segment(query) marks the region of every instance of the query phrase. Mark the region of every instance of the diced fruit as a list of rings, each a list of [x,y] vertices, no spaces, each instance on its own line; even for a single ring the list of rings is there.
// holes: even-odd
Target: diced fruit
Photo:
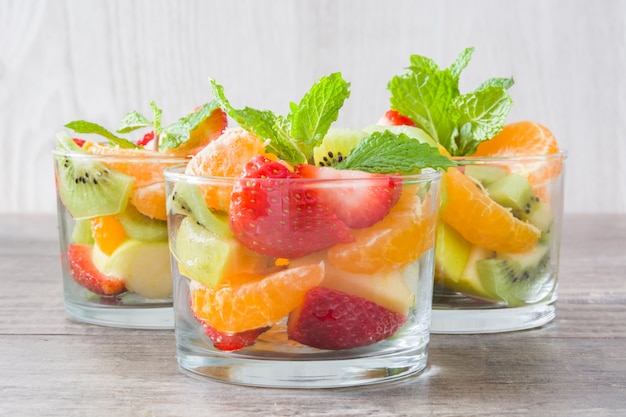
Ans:
[[[74,226],[72,231],[71,240],[72,243],[91,245],[95,242],[92,235],[91,226],[91,219],[79,219],[74,222]]]
[[[334,245],[328,249],[328,259],[336,267],[343,270],[359,274],[371,274],[403,268],[410,263],[416,260],[426,251],[434,247],[435,243],[435,228],[438,220],[429,205],[428,200],[421,202],[415,188],[404,186],[401,198],[385,218],[370,227],[353,231],[355,242]]]
[[[178,262],[180,272],[192,279],[210,288],[215,288],[225,279],[235,273],[253,273],[262,271],[262,265],[268,265],[269,261],[264,257],[248,249],[231,237],[221,237],[212,233],[203,226],[197,223],[193,217],[186,217],[181,222],[175,240],[172,245],[174,249],[174,255]]]
[[[162,242],[167,241],[168,237],[167,224],[165,221],[154,219],[141,214],[134,206],[129,204],[125,210],[117,216],[127,236],[134,239],[146,242]]]
[[[227,116],[225,112],[221,108],[217,107],[212,111],[210,115],[199,124],[195,129],[190,132],[190,136],[188,140],[175,148],[167,149],[163,153],[184,156],[195,155],[211,142],[218,138],[226,128],[228,123]]]
[[[207,208],[205,200],[198,186],[199,185],[183,182],[176,183],[170,196],[169,205],[169,210],[174,214],[181,214],[185,216],[190,216],[212,233],[218,236],[228,237],[233,235],[228,226],[228,219],[226,215],[222,213],[215,213]]]
[[[355,274],[335,268],[328,260],[324,251],[320,251],[295,260],[290,263],[290,268],[324,261],[325,271],[324,279],[320,286],[343,292],[369,300],[386,308],[406,315],[415,302],[415,295],[410,288],[416,289],[415,283],[419,278],[419,267],[414,263],[410,264],[402,270],[395,270],[371,275],[365,274]],[[412,283],[412,287],[408,287],[408,282]]]
[[[379,174],[373,174],[361,171],[345,170],[338,170],[331,167],[318,167],[306,164],[294,166],[295,172],[308,179],[329,180],[343,180],[346,186],[318,187],[313,186],[315,191],[335,215],[348,227],[358,229],[368,227],[376,223],[386,216],[392,207],[397,203],[402,191],[402,183],[397,177]]]
[[[363,298],[327,288],[318,287],[312,289],[306,293],[304,304],[295,309],[289,316],[288,327],[289,338],[305,345],[320,349],[336,350],[353,348],[370,345],[392,336],[406,321],[406,316],[383,307]]]
[[[220,332],[207,324],[200,320],[202,323],[206,334],[213,343],[214,347],[222,351],[227,351],[229,352],[239,350],[245,347],[253,344],[260,335],[270,328],[266,327],[258,329],[254,329],[236,333],[232,333]]]
[[[170,297],[172,293],[172,286],[169,249],[168,242],[147,243],[129,239],[120,246],[108,257],[96,244],[93,249],[93,261],[96,267],[105,274],[122,278],[128,290],[149,299],[161,299]]]
[[[495,300],[503,300],[511,307],[524,305],[530,303],[537,302],[544,298],[551,287],[545,284],[552,281],[548,273],[550,258],[549,244],[539,244],[536,248],[526,254],[496,254],[495,257],[479,260],[476,265],[479,278],[486,292]]]
[[[463,237],[472,243],[492,250],[507,253],[521,253],[529,251],[536,245],[540,235],[540,230],[532,224],[520,220],[514,217],[509,210],[493,201],[482,188],[471,179],[463,174],[456,168],[450,168],[444,175],[445,193],[440,210],[441,219],[458,231]]]
[[[292,172],[284,165],[258,155],[246,164],[243,176],[235,181],[230,209],[230,226],[236,238],[247,247],[261,254],[276,258],[296,258],[321,249],[327,248],[339,242],[349,242],[353,240],[350,230],[324,203],[315,191],[305,188],[298,180],[301,176]]]
[[[303,303],[305,293],[313,287],[319,285],[324,275],[324,264],[318,264],[283,270],[264,277],[260,276],[247,282],[221,286],[216,289],[210,289],[199,284],[191,285],[191,307],[195,316],[220,332],[235,333],[271,326],[278,322],[290,312]]]
[[[67,255],[70,269],[72,276],[76,282],[93,293],[110,296],[120,294],[126,291],[125,285],[123,280],[117,276],[107,275],[99,271],[94,265],[92,261],[92,245],[71,244],[68,248]]]
[[[110,215],[106,216],[101,216],[91,219],[91,230],[95,242],[105,254],[110,255],[124,242],[128,239],[128,237],[121,223],[115,215]]]
[[[66,150],[77,153],[77,157],[56,156],[56,180],[59,196],[65,207],[74,219],[78,219],[115,214],[123,211],[128,201],[134,180],[133,178],[88,158],[81,159],[80,155],[85,153],[67,134],[58,136],[59,144]]]
[[[382,125],[389,126],[406,125],[411,126],[415,126],[415,124],[410,118],[401,115],[398,111],[394,110],[388,110],[380,119],[377,124]]]
[[[488,291],[483,287],[476,268],[477,263],[481,260],[491,258],[495,255],[494,251],[477,246],[472,246],[470,250],[468,258],[463,271],[457,280],[444,279],[444,284],[448,289],[472,296],[499,302],[500,298]]]
[[[523,220],[528,221],[536,226],[543,232],[547,232],[552,224],[553,220],[553,215],[548,205],[542,202],[538,196],[536,196],[526,177],[516,174],[510,174],[494,182],[487,187],[487,191],[490,197],[499,204],[512,210],[513,215]]]
[[[436,277],[442,279],[445,286],[450,288],[450,281],[452,281],[452,285],[460,280],[466,267],[470,254],[472,248],[472,244],[466,240],[454,229],[440,220],[437,231],[437,237],[435,255],[435,269]]]
[[[165,186],[162,181],[147,185],[134,187],[131,193],[130,201],[140,213],[148,217],[158,220],[165,221],[167,218],[166,203]]]
[[[475,180],[480,182],[483,186],[487,186],[500,179],[508,175],[508,170],[503,167],[492,165],[464,165],[464,174],[469,177]]]
[[[191,159],[187,165],[185,173],[193,175],[223,177],[229,178],[238,177],[242,174],[244,166],[248,161],[257,155],[265,155],[265,147],[262,141],[255,135],[242,129],[228,129],[217,139],[211,142]],[[200,187],[207,206],[218,210],[227,211],[230,203],[230,194],[232,188],[228,183],[223,186]]]
[[[361,130],[344,128],[333,128],[331,127],[325,136],[322,142],[319,146],[315,147],[313,152],[314,162],[315,166],[332,166],[346,158],[350,152],[367,134]]]

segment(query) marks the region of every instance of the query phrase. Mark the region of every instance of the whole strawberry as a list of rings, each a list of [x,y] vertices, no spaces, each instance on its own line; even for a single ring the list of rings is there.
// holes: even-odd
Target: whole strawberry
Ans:
[[[251,160],[245,165],[242,177],[236,180],[231,194],[230,215],[230,225],[234,235],[242,244],[255,251],[264,255],[276,258],[297,258],[318,250],[327,248],[337,243],[348,243],[354,240],[349,228],[331,211],[315,192],[304,187],[301,176],[290,171],[285,165],[260,155]]]
[[[386,308],[366,299],[342,292],[322,287],[315,287],[307,292],[303,305],[290,314],[288,325],[288,333],[290,338],[310,347],[333,350],[346,349],[369,345],[378,342],[391,336],[406,322],[406,316],[400,313]]]

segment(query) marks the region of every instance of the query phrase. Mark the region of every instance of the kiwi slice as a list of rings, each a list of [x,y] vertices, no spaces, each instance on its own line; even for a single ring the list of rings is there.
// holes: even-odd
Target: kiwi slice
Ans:
[[[168,237],[167,225],[166,221],[151,218],[144,215],[137,210],[132,204],[128,204],[125,210],[117,216],[118,217],[127,235],[132,239],[145,242],[163,242],[167,241]]]
[[[550,246],[545,244],[538,244],[534,249],[527,253],[521,254],[496,254],[494,258],[482,259],[476,262],[476,269],[481,283],[485,290],[489,294],[491,299],[505,301],[510,307],[520,306],[539,301],[547,296],[552,288],[552,281],[549,273],[550,257]]]
[[[356,147],[360,140],[368,135],[361,130],[345,128],[330,128],[324,138],[321,144],[314,148],[314,161],[316,166],[332,166],[346,158],[352,149]]]
[[[177,182],[168,199],[168,210],[172,215],[179,214],[185,216],[191,216],[197,222],[216,235],[225,237],[232,236],[228,223],[227,215],[223,213],[212,212],[207,206],[203,196],[200,190],[196,184]]]
[[[534,193],[526,177],[518,174],[510,174],[488,185],[486,189],[490,197],[499,204],[505,207],[511,208],[513,215],[522,220],[528,221],[539,228],[543,232],[548,232],[553,221],[553,215],[548,205],[544,203]]]
[[[480,182],[483,186],[487,186],[505,177],[508,173],[506,168],[490,165],[465,165],[464,168],[464,173],[475,180]]]
[[[126,206],[133,186],[134,178],[114,170],[99,162],[95,162],[87,158],[81,159],[80,154],[88,154],[75,144],[71,137],[65,133],[59,133],[57,137],[57,150],[55,167],[59,197],[68,211],[74,219],[80,219],[98,216],[116,214],[124,210]],[[68,157],[70,153],[76,154],[78,157]]]

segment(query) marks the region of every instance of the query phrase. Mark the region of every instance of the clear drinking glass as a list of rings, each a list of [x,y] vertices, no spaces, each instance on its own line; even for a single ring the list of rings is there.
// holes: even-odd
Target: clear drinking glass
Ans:
[[[168,199],[169,228],[174,287],[175,329],[178,361],[182,370],[193,375],[244,385],[293,388],[350,386],[391,380],[419,372],[426,366],[431,314],[434,255],[440,173],[434,171],[418,175],[389,177],[401,193],[397,202],[383,218],[372,226],[335,233],[337,207],[326,211],[326,197],[330,195],[335,202],[350,198],[351,192],[376,185],[367,179],[336,180],[255,178],[242,180],[230,178],[185,175],[183,166],[165,170]],[[242,209],[239,196],[256,194],[253,206]],[[258,213],[257,217],[248,217],[248,210]]]
[[[544,155],[505,157],[462,157],[452,158],[460,165],[447,171],[442,182],[440,217],[437,238],[432,326],[432,333],[483,333],[509,331],[538,327],[551,321],[555,317],[563,204],[564,152]]]
[[[68,317],[81,322],[118,327],[154,329],[173,329],[172,285],[168,243],[164,177],[163,170],[169,166],[183,163],[187,160],[179,157],[136,155],[96,155],[85,152],[53,150],[57,196],[57,208],[64,291],[64,303]]]

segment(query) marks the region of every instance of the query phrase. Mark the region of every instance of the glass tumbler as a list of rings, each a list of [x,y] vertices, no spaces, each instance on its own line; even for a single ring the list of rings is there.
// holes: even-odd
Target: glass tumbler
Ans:
[[[221,381],[252,386],[302,388],[339,387],[375,383],[395,379],[419,372],[426,367],[431,314],[434,255],[440,173],[435,171],[409,176],[384,176],[380,182],[358,178],[347,180],[288,178],[252,178],[240,179],[186,175],[182,166],[165,170],[174,289],[175,329],[178,363],[185,373]],[[397,202],[374,223],[352,228],[345,226],[341,212],[351,195],[379,185],[393,188]]]
[[[126,154],[102,155],[79,151],[57,151],[53,152],[57,197],[57,207],[65,308],[69,318],[82,322],[117,327],[151,329],[171,329],[174,325],[171,272],[168,243],[165,191],[163,171],[168,166],[184,163],[184,158],[130,152]]]
[[[449,169],[442,180],[440,218],[437,235],[432,326],[432,333],[484,333],[510,331],[533,328],[546,324],[555,318],[564,187],[563,181],[565,152],[544,155],[499,157],[457,157],[458,168]]]

